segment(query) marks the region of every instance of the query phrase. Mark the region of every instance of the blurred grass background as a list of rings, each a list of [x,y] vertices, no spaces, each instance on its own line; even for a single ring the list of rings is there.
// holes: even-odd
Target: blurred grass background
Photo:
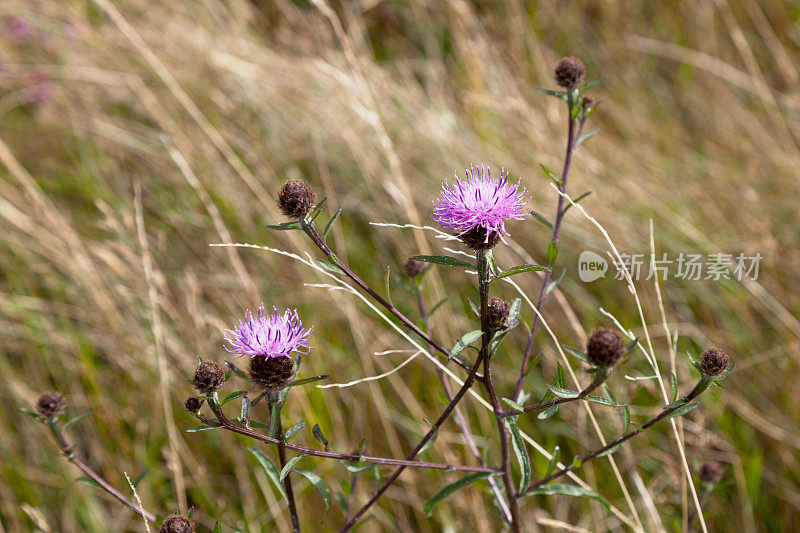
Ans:
[[[288,178],[306,177],[327,200],[325,213],[345,209],[330,238],[339,255],[376,287],[412,253],[442,251],[442,243],[424,232],[369,226],[369,222],[426,223],[440,182],[472,161],[505,167],[531,191],[537,211],[551,218],[556,196],[537,165],[561,168],[567,120],[561,102],[535,92],[536,87],[553,87],[551,68],[563,54],[583,58],[590,78],[606,77],[591,93],[602,102],[589,127],[601,129],[575,156],[569,188],[573,195],[592,190],[584,205],[609,231],[619,250],[648,254],[651,218],[657,253],[761,252],[763,259],[757,283],[668,280],[661,285],[669,332],[678,335],[677,376],[684,390],[695,380],[682,353],[718,344],[738,361],[724,391],[713,392],[680,424],[691,468],[710,458],[724,463],[727,475],[703,508],[710,531],[797,531],[800,512],[798,411],[800,338],[798,177],[800,9],[792,2],[744,0],[644,2],[354,1],[332,5],[284,0],[151,2],[0,0],[0,326],[2,330],[0,440],[0,529],[8,531],[142,531],[142,522],[94,488],[75,482],[79,471],[58,455],[44,428],[17,411],[49,388],[64,392],[72,413],[96,411],[68,433],[78,453],[124,492],[125,478],[152,469],[138,488],[145,506],[159,514],[194,504],[200,529],[210,529],[215,519],[251,531],[288,528],[288,514],[240,438],[221,432],[183,433],[196,422],[182,409],[197,356],[222,359],[221,332],[258,304],[298,307],[306,323],[315,325],[314,350],[305,360],[303,374],[329,373],[336,383],[389,371],[406,357],[373,353],[408,348],[355,298],[302,285],[325,280],[285,257],[256,250],[208,247],[213,242],[246,242],[315,253],[300,234],[267,231],[263,225],[282,221],[273,202],[278,185]],[[444,404],[432,364],[421,357],[388,378],[341,390],[295,389],[284,419],[317,424],[342,449],[353,449],[363,437],[373,454],[403,456]],[[633,505],[629,505],[605,458],[583,466],[579,475],[643,530],[677,530],[692,507],[675,442],[664,423],[614,455]],[[638,335],[643,331],[626,285],[610,278],[585,285],[577,279],[576,258],[584,248],[604,252],[608,245],[575,209],[566,217],[558,263],[568,271],[545,314],[562,343],[581,345],[588,329],[611,322],[598,311],[604,307]],[[421,504],[455,474],[407,471],[364,527],[369,530],[496,531],[499,522],[488,497],[477,486],[462,490],[425,518]],[[595,531],[631,529],[596,501],[555,496],[530,498],[522,511],[528,529]],[[560,444],[565,460],[598,447],[585,407],[572,405],[549,420],[524,419],[520,426],[547,450]],[[430,306],[446,293],[450,298],[435,318],[435,333],[446,345],[471,328],[465,299],[475,296],[470,280],[460,272],[440,269],[425,281]],[[662,403],[653,382],[623,379],[653,373],[639,353],[611,378],[615,393],[634,404],[634,420],[645,421]],[[550,230],[533,220],[510,226],[515,245],[496,252],[501,265],[519,264],[521,248],[542,263]],[[652,280],[637,284],[662,370],[669,373],[670,355]],[[336,505],[321,526],[322,500],[299,479],[301,513],[306,530],[332,530],[345,519]],[[497,365],[502,396],[510,396],[525,341],[524,326],[510,335]],[[455,425],[449,423],[425,458],[474,463]],[[529,375],[527,389],[538,398],[553,375],[557,354],[553,341],[540,330],[537,345],[545,356]],[[497,461],[494,420],[472,399],[464,403],[490,462]],[[349,491],[349,475],[339,463],[305,459],[337,492]],[[594,408],[607,439],[621,431],[619,413]],[[413,317],[414,301],[397,286],[392,298]],[[530,296],[539,291],[536,275],[516,277]],[[365,477],[356,488],[359,502],[371,493],[375,482]],[[540,475],[548,460],[530,449]],[[316,445],[305,429],[294,440]],[[515,297],[510,287],[497,285],[500,296]]]

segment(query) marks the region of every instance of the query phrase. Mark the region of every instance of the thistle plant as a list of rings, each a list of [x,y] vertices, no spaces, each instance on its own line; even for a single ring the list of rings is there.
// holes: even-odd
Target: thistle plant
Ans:
[[[404,284],[417,302],[416,316],[395,305],[389,295],[389,276],[386,297],[357,274],[329,245],[326,236],[343,211],[339,209],[321,231],[316,222],[326,198],[315,204],[317,194],[307,182],[295,179],[284,184],[276,196],[279,209],[290,220],[269,227],[275,231],[301,231],[323,256],[316,261],[329,276],[384,310],[439,362],[436,371],[447,402],[415,445],[401,458],[366,455],[363,443],[351,452],[342,451],[315,424],[310,433],[317,443],[296,444],[305,421],[285,428],[280,417],[283,407],[307,385],[327,379],[328,375],[302,376],[302,357],[311,355],[315,327],[304,327],[297,309],[267,312],[263,302],[255,313],[247,310],[236,326],[219,333],[229,358],[220,350],[218,361],[200,359],[191,382],[198,394],[185,400],[186,411],[200,423],[187,432],[225,430],[250,438],[254,445],[248,447],[285,502],[294,531],[300,531],[302,514],[294,484],[302,478],[315,488],[329,510],[333,498],[330,483],[314,472],[297,466],[307,456],[339,460],[354,477],[369,468],[378,484],[359,506],[356,497],[342,505],[342,521],[324,527],[349,532],[367,517],[370,510],[409,467],[442,471],[442,485],[433,489],[423,510],[428,514],[449,495],[477,483],[486,482],[497,512],[495,529],[530,530],[530,515],[521,505],[534,495],[563,495],[595,498],[607,504],[601,492],[555,481],[576,471],[592,459],[612,455],[626,442],[662,421],[685,415],[698,406],[697,398],[713,385],[718,385],[733,370],[733,362],[721,348],[710,348],[690,361],[700,376],[698,382],[681,396],[673,376],[670,401],[642,423],[633,423],[629,405],[616,399],[608,385],[609,376],[629,359],[648,353],[635,338],[626,340],[627,332],[601,326],[590,333],[584,349],[557,346],[577,359],[577,366],[592,377],[578,391],[569,388],[564,367],[558,363],[553,381],[539,392],[525,385],[532,371],[546,376],[546,368],[534,370],[541,357],[532,357],[547,298],[559,280],[551,278],[558,261],[559,240],[566,213],[589,193],[572,198],[567,190],[570,166],[577,149],[596,132],[583,134],[584,126],[600,104],[586,92],[597,83],[584,84],[586,72],[582,61],[568,56],[557,63],[553,74],[560,89],[540,90],[566,104],[567,138],[563,167],[559,175],[543,167],[558,195],[553,223],[537,213],[534,217],[552,230],[548,239],[532,243],[533,254],[544,257],[543,264],[501,266],[494,256],[495,247],[507,245],[515,226],[530,222],[533,199],[520,179],[513,180],[505,168],[494,178],[488,166],[468,166],[464,176],[443,184],[429,216],[465,248],[455,255],[414,255],[403,264]],[[539,432],[560,407],[579,402],[590,402],[621,413],[625,424],[619,436],[563,465],[554,451],[546,472],[536,480],[522,427]],[[475,283],[474,328],[453,341],[434,338],[423,290],[429,268],[459,268]],[[102,488],[151,523],[155,516],[127,498],[74,455],[62,432],[63,398],[57,393],[44,393],[31,414],[48,427],[59,449]],[[418,456],[432,445],[444,423],[453,417],[477,465],[421,461]],[[538,299],[532,309],[523,309],[521,299],[508,302],[496,294],[496,284],[527,272],[541,272]],[[505,341],[527,316],[531,318],[524,353],[507,354],[520,366],[511,382],[499,379],[495,363]],[[469,406],[461,404],[468,393],[478,394],[490,404],[495,426],[493,434],[478,436],[490,446],[478,446]],[[193,531],[192,518],[176,514],[163,520],[161,532]],[[722,479],[719,464],[706,462],[698,473],[707,490]],[[454,387],[444,368],[461,372],[461,386]],[[690,523],[699,518],[703,528],[700,497]],[[223,394],[223,390],[239,380],[244,388]],[[269,457],[270,447],[276,448],[277,464]],[[240,405],[234,414],[228,413],[235,400]],[[368,405],[360,416],[370,416]],[[267,406],[260,416],[258,406]],[[378,466],[393,468],[388,473]]]

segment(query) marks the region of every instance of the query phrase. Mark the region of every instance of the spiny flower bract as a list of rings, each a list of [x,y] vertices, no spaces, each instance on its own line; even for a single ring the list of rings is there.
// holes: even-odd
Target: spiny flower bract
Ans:
[[[434,210],[432,218],[444,228],[453,232],[471,247],[478,249],[490,247],[504,235],[508,235],[505,229],[505,220],[523,220],[530,212],[525,207],[528,199],[525,189],[520,187],[519,183],[510,183],[508,171],[502,170],[498,179],[492,179],[490,168],[482,166],[478,167],[471,166],[466,171],[466,178],[462,180],[454,173],[456,181],[452,187],[444,181],[440,196],[434,203]]]
[[[267,358],[287,356],[296,351],[302,354],[307,354],[311,347],[307,344],[307,339],[314,328],[304,329],[296,311],[287,309],[281,316],[273,306],[273,314],[267,314],[262,303],[255,318],[248,309],[245,316],[233,330],[226,330],[225,338],[228,344],[225,348],[229,352],[252,357],[263,356]]]

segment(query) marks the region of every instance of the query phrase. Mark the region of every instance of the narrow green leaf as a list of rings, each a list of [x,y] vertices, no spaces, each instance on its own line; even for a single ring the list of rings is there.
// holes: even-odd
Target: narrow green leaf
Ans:
[[[608,508],[609,504],[607,500],[594,490],[586,489],[575,485],[557,484],[543,486],[523,494],[526,496],[531,495],[563,495],[575,497],[586,497],[595,499],[601,502],[604,506]]]
[[[585,400],[595,403],[612,407],[624,407],[628,405],[623,402],[619,402],[608,398],[596,396],[588,396]]]
[[[432,436],[422,447],[417,454],[420,455],[431,447],[435,442],[438,436],[439,430],[439,428],[436,428],[433,435]]]
[[[476,318],[480,319],[480,311],[478,307],[474,304],[472,300],[468,298],[467,300],[471,309],[476,317]]]
[[[467,346],[479,339],[482,335],[482,330],[473,330],[466,333],[459,339],[451,350],[448,359],[448,361],[458,354]]]
[[[218,429],[221,427],[219,426],[215,426],[202,424],[185,430],[186,433],[202,432],[202,431]]]
[[[327,439],[321,430],[318,424],[315,424],[312,429],[312,434],[315,438],[317,440],[324,445],[324,449],[329,452],[329,443]]]
[[[146,476],[150,471],[149,467],[148,469],[145,470],[138,476],[133,480],[132,484],[134,488],[138,486],[138,485]]]
[[[293,222],[291,223],[287,223],[275,225],[266,225],[266,227],[272,230],[282,231],[285,230],[296,230],[301,229],[300,225]]]
[[[222,533],[223,531],[222,527],[219,522],[220,521],[216,521],[215,523],[213,532],[216,533]]]
[[[541,93],[546,95],[560,97],[564,95],[564,91],[559,91],[543,88],[536,88],[537,91]]]
[[[551,385],[560,388],[566,388],[567,384],[566,378],[566,374],[560,363],[557,363],[557,370],[556,375]],[[559,407],[558,405],[555,405],[538,414],[536,418],[543,419],[551,417],[556,413]],[[554,393],[549,388],[541,401],[547,401],[555,397]]]
[[[557,466],[560,455],[560,448],[557,444],[554,449],[553,453],[548,465],[545,475],[542,477],[548,477],[554,473]]]
[[[305,427],[306,427],[306,423],[303,421],[301,421],[288,428],[284,434],[284,439],[287,440],[292,436]]]
[[[564,277],[566,272],[566,268],[561,271],[561,272],[558,277],[549,283],[546,289],[545,294],[548,294],[553,291],[556,287],[562,280]]]
[[[327,236],[333,225],[340,215],[342,211],[340,207],[336,212],[331,218],[324,229],[322,236],[323,240],[326,240]]]
[[[587,133],[581,136],[576,142],[575,146],[576,148],[581,145],[581,144],[595,135],[600,131],[598,130],[594,130],[592,131]]]
[[[268,393],[265,391],[257,396],[254,400],[251,401],[251,408],[258,404],[266,395]]]
[[[317,260],[324,269],[329,271],[330,272],[339,274],[343,274],[344,272],[337,266],[332,263],[329,262],[321,259]]]
[[[538,221],[552,230],[554,228],[553,225],[547,218],[540,214],[534,211],[531,211],[531,215]]]
[[[44,417],[33,411],[29,409],[24,407],[20,407],[19,410],[24,413],[41,422],[45,422],[46,421],[45,417]]]
[[[465,476],[441,489],[425,503],[424,510],[427,516],[430,516],[432,509],[440,502],[454,492],[477,481],[481,480],[489,476],[491,474],[479,472]]]
[[[540,163],[539,165],[545,173],[559,188],[562,184],[560,177],[551,170],[546,166]]]
[[[524,412],[524,407],[518,403],[513,401],[505,397],[501,399],[506,403],[512,408],[521,412]]]
[[[599,84],[604,81],[605,77],[602,77],[597,80],[590,82],[586,84],[580,88],[580,93],[582,94],[587,90],[598,85]]]
[[[541,265],[525,264],[527,265],[521,265],[509,268],[509,269],[497,276],[498,279],[506,277],[511,276],[525,272],[534,271],[550,271],[549,267]]]
[[[428,316],[432,316],[440,307],[443,304],[447,301],[448,297],[449,296],[445,296],[438,302],[432,307],[428,314]]]
[[[577,392],[568,389],[552,386],[554,385],[548,385],[547,388],[557,396],[561,398],[569,399],[573,399],[578,398],[580,394]]]
[[[576,348],[563,344],[562,343],[562,348],[568,353],[572,355],[578,359],[584,362],[588,363],[587,356],[583,352]]]
[[[89,412],[79,415],[73,418],[68,421],[62,426],[62,430],[65,430],[71,426],[76,424],[86,418],[94,414],[94,411],[89,411]]]
[[[689,352],[690,351],[686,351],[686,353],[690,362],[694,367],[697,370],[702,373],[702,372],[699,361],[692,356]]]
[[[288,461],[281,471],[279,477],[279,479],[282,483],[286,477],[293,469],[295,464],[304,458],[308,456],[308,454],[301,454],[294,457]]]
[[[633,350],[637,347],[639,339],[638,338],[634,338],[631,342],[626,345],[625,350],[623,354],[623,358],[624,357],[628,355],[633,352]]]
[[[731,362],[729,366],[720,374],[716,376],[711,377],[711,380],[716,383],[722,380],[726,377],[733,371],[735,364],[734,362]]]
[[[628,433],[631,423],[631,415],[630,410],[628,406],[625,406],[623,410],[623,415],[624,419],[623,422],[624,424],[623,433]]]
[[[312,221],[318,216],[321,211],[321,209],[326,201],[328,197],[323,197],[313,208],[308,216],[306,217]]]
[[[678,394],[678,386],[676,377],[674,373],[670,373],[670,382],[672,395],[671,396],[671,397],[674,402],[677,398]]]
[[[531,477],[531,468],[530,459],[524,442],[522,438],[518,427],[515,420],[512,418],[505,421],[509,428],[512,438],[512,445],[518,462],[520,467],[521,476],[519,482],[519,490],[521,491],[529,485]]]
[[[568,204],[564,209],[562,215],[566,213],[574,204],[578,204],[580,201],[588,196],[593,192],[591,191],[587,191],[572,200],[572,203]]]
[[[251,413],[251,409],[252,407],[249,399],[245,394],[242,398],[240,414],[240,418],[244,421],[248,421],[250,417]]]
[[[610,455],[614,453],[620,449],[624,443],[620,443],[599,454],[595,457],[602,457],[608,455]]]
[[[324,375],[319,375],[311,377],[299,379],[293,381],[289,383],[288,387],[293,387],[301,385],[305,385],[311,383],[322,380],[326,379],[330,376],[326,374]]]
[[[547,254],[547,260],[548,264],[553,265],[556,260],[558,252],[557,245],[551,241],[548,245]]]
[[[668,415],[666,418],[672,418],[682,416],[686,414],[696,408],[699,404],[699,402],[695,402],[684,405],[684,406],[679,408],[675,411]]]
[[[260,450],[252,446],[248,446],[247,450],[253,454],[264,470],[267,476],[272,482],[282,496],[286,498],[285,490],[280,480],[280,472],[274,462]]]
[[[247,394],[247,390],[241,390],[239,391],[233,392],[229,394],[224,397],[220,404],[220,406],[224,405],[228,402],[243,396]]]
[[[476,267],[469,262],[452,257],[440,255],[434,256],[422,255],[418,255],[411,258],[420,261],[451,266],[456,266],[470,268],[474,268]]]
[[[98,482],[93,479],[88,477],[83,476],[76,479],[78,481],[86,484],[93,487],[99,488],[103,488]]]
[[[321,521],[323,523],[330,509],[331,497],[331,491],[327,485],[320,476],[313,472],[297,468],[293,472],[304,476],[312,484],[322,497],[325,504],[326,509]]]

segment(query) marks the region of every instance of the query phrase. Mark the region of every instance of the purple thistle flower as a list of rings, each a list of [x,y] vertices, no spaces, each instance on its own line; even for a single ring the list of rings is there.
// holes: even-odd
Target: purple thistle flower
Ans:
[[[225,339],[228,344],[225,348],[229,352],[252,357],[263,356],[267,359],[288,356],[295,351],[305,355],[311,348],[307,343],[307,338],[314,329],[304,329],[296,311],[287,309],[283,315],[279,315],[277,309],[273,307],[273,313],[268,316],[265,312],[264,303],[258,308],[258,313],[255,318],[249,310],[245,311],[244,321],[240,320],[239,325],[232,330],[226,330]]]
[[[530,212],[524,207],[528,200],[525,188],[520,189],[519,183],[509,183],[508,171],[501,170],[499,179],[492,179],[490,169],[483,166],[477,168],[470,166],[463,181],[454,173],[456,182],[452,189],[446,182],[442,184],[442,190],[440,196],[434,204],[434,211],[432,218],[444,228],[454,232],[468,246],[476,250],[492,248],[507,233],[505,229],[505,220],[523,220]]]

